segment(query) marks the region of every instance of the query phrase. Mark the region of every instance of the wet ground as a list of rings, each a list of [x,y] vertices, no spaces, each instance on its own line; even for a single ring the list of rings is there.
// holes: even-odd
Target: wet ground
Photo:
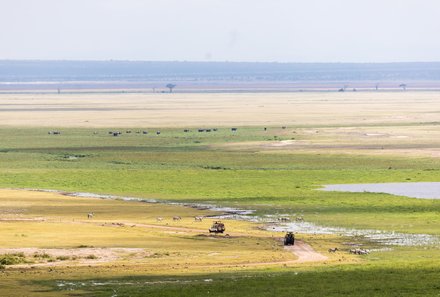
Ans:
[[[288,214],[257,216],[254,210],[239,209],[228,207],[223,207],[215,205],[202,203],[183,203],[152,199],[96,194],[92,193],[74,192],[67,193],[55,190],[40,190],[36,191],[57,192],[67,196],[76,197],[84,197],[104,199],[119,199],[127,201],[135,201],[149,203],[157,203],[182,206],[208,210],[219,212],[219,214],[211,217],[212,218],[243,220],[264,223],[267,231],[284,232],[290,232],[306,234],[335,234],[343,236],[360,236],[377,243],[385,245],[404,246],[412,246],[435,245],[440,243],[440,238],[436,236],[427,234],[414,234],[368,229],[353,229],[318,225],[310,222],[302,221],[294,221],[280,222],[280,218],[287,218],[289,221],[292,216]],[[421,187],[425,184],[433,184],[440,188],[440,183],[406,183],[416,188]],[[370,184],[373,185],[383,185],[381,184]],[[343,187],[349,185],[339,185]],[[382,184],[386,186],[391,184]]]

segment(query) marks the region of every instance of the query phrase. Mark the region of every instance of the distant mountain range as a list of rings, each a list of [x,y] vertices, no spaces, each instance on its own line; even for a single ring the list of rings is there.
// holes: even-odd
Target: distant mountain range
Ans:
[[[0,82],[57,81],[109,81],[114,80],[137,81],[180,81],[203,80],[234,81],[366,81],[390,81],[423,80],[427,81],[440,80],[440,62],[424,63],[287,63],[252,63],[230,62],[159,62],[115,61],[14,61],[0,60]]]
[[[156,62],[122,61],[19,61],[0,60],[0,92],[32,91],[32,90],[53,92],[84,91],[108,90],[116,92],[167,92],[166,83],[177,84],[175,92],[264,92],[305,91],[309,90],[326,91],[342,90],[346,91],[386,89],[401,89],[402,84],[409,90],[440,90],[440,62],[408,63],[255,63],[229,62]]]

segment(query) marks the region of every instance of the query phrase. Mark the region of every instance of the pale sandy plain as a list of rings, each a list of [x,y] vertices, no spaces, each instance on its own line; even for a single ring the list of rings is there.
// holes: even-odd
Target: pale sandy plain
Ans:
[[[262,93],[194,94],[58,94],[0,94],[0,125],[7,126],[85,127],[180,127],[219,126],[262,126],[291,125],[300,126],[393,124],[400,123],[435,122],[440,119],[440,92],[409,92],[398,91],[394,92],[348,92],[344,93],[332,92]]]
[[[251,149],[260,151],[299,152],[323,152],[328,153],[394,155],[440,157],[440,92],[429,91],[384,91],[382,92],[304,92],[282,93],[234,93],[210,94],[206,93],[140,94],[127,93],[115,94],[108,93],[90,94],[0,94],[0,127],[46,127],[50,129],[60,129],[64,127],[113,128],[159,128],[176,127],[183,128],[234,127],[271,127],[279,130],[268,129],[267,136],[279,135],[283,140],[226,144],[231,149]],[[286,130],[279,131],[280,126],[287,126]]]

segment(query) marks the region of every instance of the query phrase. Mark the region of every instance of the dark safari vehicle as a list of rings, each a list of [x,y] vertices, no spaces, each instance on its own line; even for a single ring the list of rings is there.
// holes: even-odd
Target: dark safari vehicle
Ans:
[[[225,230],[225,225],[223,223],[216,221],[216,223],[215,221],[209,229],[209,232],[212,233],[223,233]]]
[[[284,240],[284,244],[285,246],[294,245],[295,241],[295,237],[293,233],[291,232],[289,232],[285,235]]]

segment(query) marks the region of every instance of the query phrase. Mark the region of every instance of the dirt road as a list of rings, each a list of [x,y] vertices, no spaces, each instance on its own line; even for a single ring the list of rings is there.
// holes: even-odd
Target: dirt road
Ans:
[[[285,250],[291,251],[293,253],[299,258],[293,262],[297,262],[295,263],[315,262],[324,261],[328,259],[329,258],[317,252],[309,245],[301,241],[296,241],[294,246],[285,246]]]

